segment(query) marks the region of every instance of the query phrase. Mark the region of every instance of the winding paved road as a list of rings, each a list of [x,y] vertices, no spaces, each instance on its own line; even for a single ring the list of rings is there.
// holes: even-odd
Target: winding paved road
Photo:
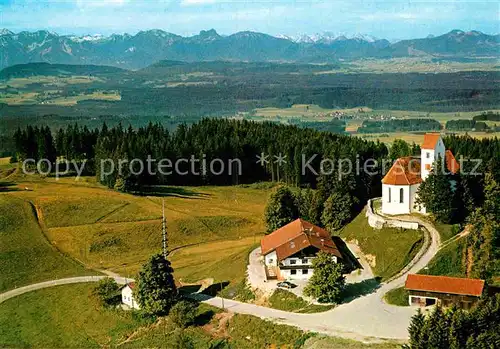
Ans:
[[[21,287],[8,291],[4,293],[0,294],[0,304],[7,300],[14,297],[30,292],[41,289],[62,285],[80,283],[97,282],[110,276],[82,276],[80,277],[74,277],[54,280],[33,284],[27,286]],[[125,284],[128,282],[132,281],[132,279],[128,279],[121,277],[111,277],[119,284]]]
[[[287,312],[265,307],[216,297],[210,297],[199,294],[192,296],[208,304],[219,307],[224,303],[224,308],[236,313],[247,314],[300,328],[305,330],[367,342],[376,342],[382,339],[407,340],[408,336],[407,330],[411,317],[417,309],[413,307],[400,307],[387,304],[383,301],[383,296],[390,290],[402,286],[408,274],[417,272],[426,266],[435,255],[440,247],[440,237],[438,231],[429,223],[412,216],[405,216],[398,219],[415,221],[426,228],[429,234],[430,242],[424,245],[412,262],[398,275],[390,281],[382,284],[375,292],[355,299],[348,303],[342,304],[326,312],[311,314],[302,314]],[[22,287],[0,294],[0,304],[6,300],[31,291],[60,285],[87,282],[96,282],[108,276],[83,276],[49,281]],[[117,276],[112,276],[120,285],[132,280]]]

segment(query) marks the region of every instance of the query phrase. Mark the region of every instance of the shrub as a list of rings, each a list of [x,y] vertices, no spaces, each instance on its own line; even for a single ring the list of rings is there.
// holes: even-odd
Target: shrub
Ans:
[[[182,300],[177,303],[170,309],[169,316],[170,320],[179,328],[185,328],[194,322],[197,314],[197,304],[191,301]]]
[[[93,295],[97,297],[102,305],[107,306],[112,306],[116,305],[120,303],[120,288],[114,279],[110,278],[104,278],[98,282],[93,291]]]

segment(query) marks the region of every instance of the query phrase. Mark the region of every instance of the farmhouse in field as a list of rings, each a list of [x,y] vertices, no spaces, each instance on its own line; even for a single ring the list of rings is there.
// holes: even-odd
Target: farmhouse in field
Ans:
[[[421,157],[405,157],[397,159],[382,181],[382,213],[391,215],[402,214],[407,214],[413,212],[427,213],[424,206],[416,207],[415,205],[416,194],[420,185],[428,176],[432,169],[434,162],[439,158],[443,159],[446,165],[447,170],[452,174],[456,174],[459,169],[459,165],[454,156],[450,150],[446,150],[440,134],[436,133],[427,133],[424,137],[424,141],[421,147]]]
[[[338,263],[343,261],[342,255],[327,231],[306,221],[301,219],[297,219],[266,236],[261,240],[261,252],[264,257],[265,270],[267,279],[276,279],[280,280],[291,279],[307,279],[311,277],[313,273],[312,262],[316,255],[320,251],[324,251],[331,254],[333,260]]]
[[[409,291],[409,305],[415,305],[422,306],[439,305],[447,307],[455,304],[464,309],[470,309],[481,297],[485,288],[485,280],[438,276],[410,274],[407,278],[405,285],[405,289]]]
[[[138,309],[140,308],[138,304],[134,299],[133,294],[133,290],[136,284],[132,282],[127,284],[123,287],[121,291],[122,299],[122,303],[132,309]]]

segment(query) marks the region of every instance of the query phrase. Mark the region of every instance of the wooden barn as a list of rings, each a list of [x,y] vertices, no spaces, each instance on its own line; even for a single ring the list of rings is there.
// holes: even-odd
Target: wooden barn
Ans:
[[[417,305],[422,306],[440,305],[446,307],[451,306],[454,304],[463,309],[468,309],[472,306],[479,300],[483,293],[485,288],[485,284],[484,280],[451,277],[410,274],[407,278],[405,285],[405,289],[409,291],[409,304],[413,306]]]

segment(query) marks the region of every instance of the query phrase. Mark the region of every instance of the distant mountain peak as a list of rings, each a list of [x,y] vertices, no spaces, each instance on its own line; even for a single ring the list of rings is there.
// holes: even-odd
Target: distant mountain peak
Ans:
[[[209,30],[201,30],[198,36],[203,37],[219,37],[219,35],[215,29],[211,29]]]
[[[4,29],[0,29],[0,35],[13,35],[14,33],[9,30],[5,28]]]

